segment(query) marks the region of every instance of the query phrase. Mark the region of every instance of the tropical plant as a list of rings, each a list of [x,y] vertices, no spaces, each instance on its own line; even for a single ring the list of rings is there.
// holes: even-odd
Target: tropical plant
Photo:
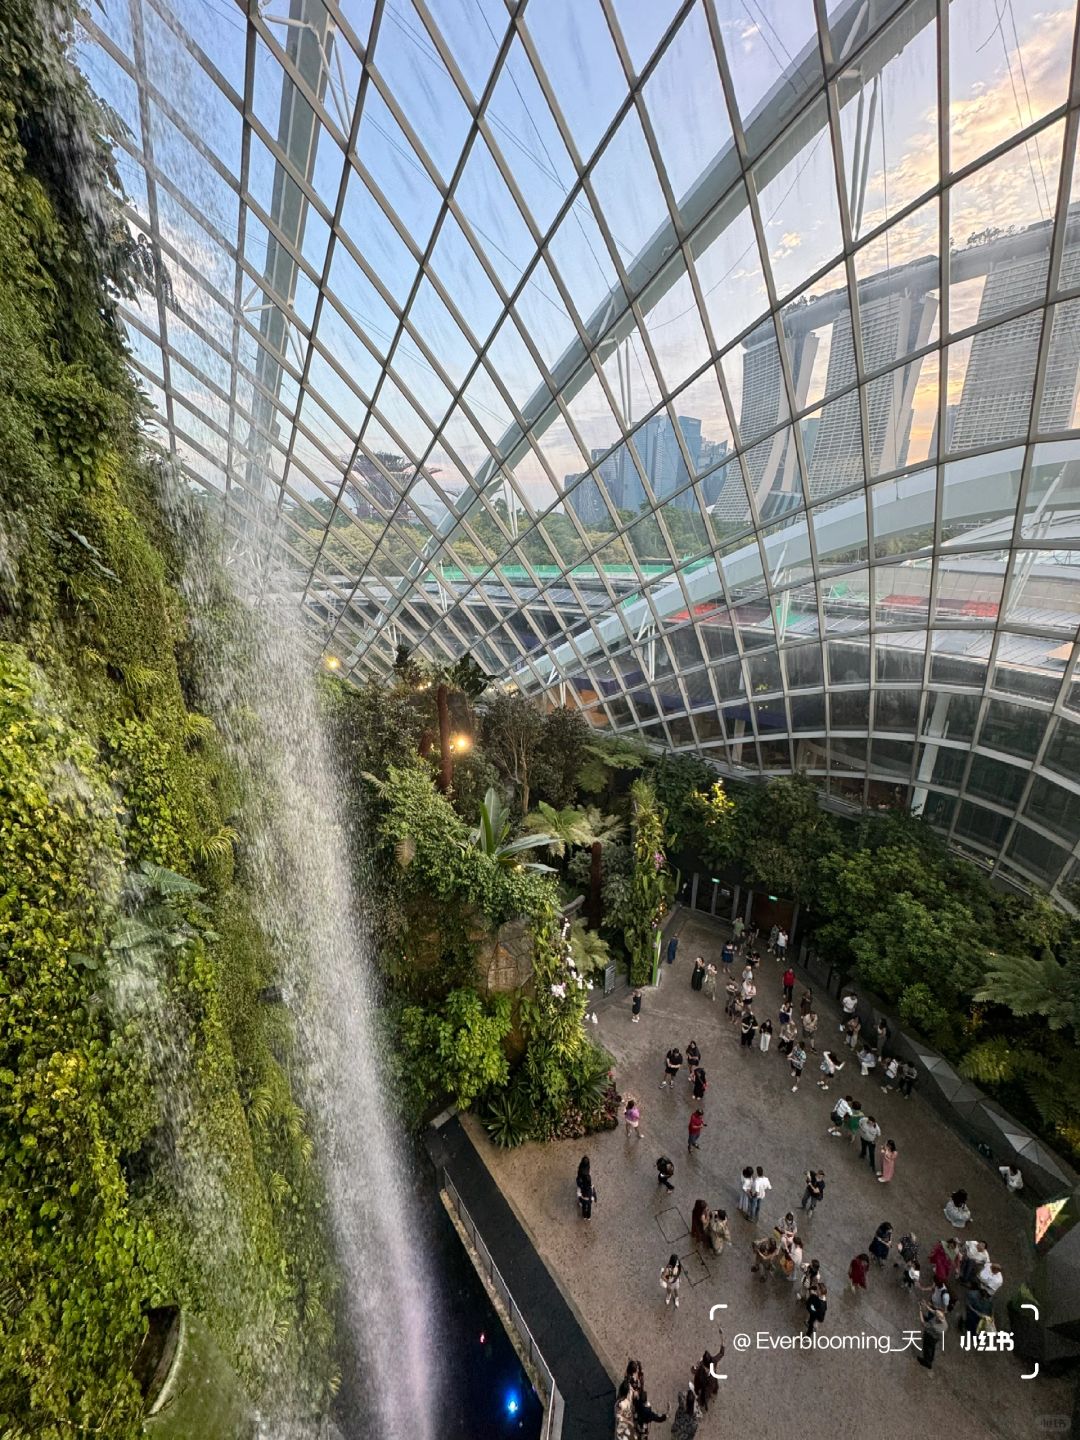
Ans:
[[[521,857],[531,851],[551,848],[554,839],[549,835],[524,835],[511,840],[511,812],[493,786],[486,793],[480,810],[479,823],[469,837],[469,844],[504,868],[526,870],[533,873],[553,873],[553,867],[534,861],[524,861]]]
[[[649,782],[637,779],[631,788],[633,861],[630,903],[625,923],[625,936],[630,958],[630,978],[632,985],[645,983],[651,974],[659,927],[674,885],[666,863],[664,815],[656,800],[655,792]]]
[[[585,745],[585,755],[577,776],[578,788],[587,794],[600,795],[610,786],[614,774],[620,771],[636,771],[642,768],[648,755],[646,747],[640,742],[620,737],[595,740]]]
[[[625,836],[626,824],[616,816],[604,813],[597,807],[591,805],[585,808],[567,807],[558,811],[541,801],[536,810],[526,817],[525,827],[527,831],[544,831],[553,838],[551,849],[561,857],[568,846],[586,847],[590,850],[588,916],[591,928],[598,929],[603,918],[602,877],[602,858],[605,847],[621,840]]]
[[[571,953],[575,964],[580,973],[587,976],[595,975],[603,971],[610,959],[610,946],[597,930],[588,928],[581,920],[574,920],[571,927],[570,936]]]
[[[564,856],[568,847],[587,844],[587,828],[584,811],[577,807],[571,806],[558,809],[541,800],[537,807],[526,816],[522,828],[526,834],[543,834],[548,837],[550,850],[560,858]]]
[[[1044,952],[1041,956],[1007,955],[991,955],[987,962],[987,973],[982,986],[975,990],[974,999],[1004,1005],[1013,1015],[1024,1016],[1036,1014],[1044,1018],[1051,1031],[1070,1027],[1080,1035],[1080,964],[1062,964],[1054,955]]]
[[[522,1088],[516,1085],[496,1095],[488,1104],[481,1117],[481,1122],[494,1144],[502,1148],[513,1148],[529,1139],[532,1121],[528,1102]]]

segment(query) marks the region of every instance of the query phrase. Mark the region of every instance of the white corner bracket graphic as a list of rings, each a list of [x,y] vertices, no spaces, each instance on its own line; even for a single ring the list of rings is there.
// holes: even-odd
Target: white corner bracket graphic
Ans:
[[[1036,1321],[1039,1319],[1039,1309],[1034,1303],[1024,1302],[1018,1307],[1023,1310],[1030,1310],[1033,1314]],[[1034,1367],[1031,1373],[1021,1373],[1021,1380],[1031,1380],[1037,1377],[1039,1373],[1039,1363],[1034,1361]]]

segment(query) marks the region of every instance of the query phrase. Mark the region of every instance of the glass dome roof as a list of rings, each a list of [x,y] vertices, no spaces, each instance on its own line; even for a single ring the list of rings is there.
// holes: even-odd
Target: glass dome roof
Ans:
[[[1003,876],[1060,890],[1073,880],[1080,839],[1080,189],[1076,7],[1025,0],[519,0],[109,0],[82,21],[78,59],[116,115],[128,221],[146,255],[147,289],[123,307],[135,367],[159,415],[162,440],[241,545],[264,557],[310,619],[314,645],[359,677],[387,672],[400,644],[438,661],[469,652],[501,683],[583,708],[595,725],[704,755],[729,774],[808,772],[840,803],[911,806]]]

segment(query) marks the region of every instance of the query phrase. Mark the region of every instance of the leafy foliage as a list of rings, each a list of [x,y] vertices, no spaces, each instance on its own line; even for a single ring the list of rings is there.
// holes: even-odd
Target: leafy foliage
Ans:
[[[737,846],[735,827],[736,805],[708,765],[694,757],[665,754],[653,768],[651,778],[658,800],[666,809],[669,846],[696,856],[708,867],[718,869],[734,857]]]
[[[773,779],[763,786],[747,787],[739,802],[735,827],[735,844],[747,879],[799,900],[813,902],[817,862],[837,847],[838,835],[836,824],[820,807],[818,789],[802,775]]]
[[[614,777],[620,771],[634,772],[643,768],[648,753],[643,744],[622,737],[616,738],[597,738],[585,745],[585,754],[578,771],[577,780],[578,788],[588,795],[601,796],[610,788]]]
[[[989,958],[982,985],[973,992],[975,1000],[999,1003],[1018,1016],[1040,1015],[1053,1031],[1069,1027],[1080,1034],[1080,966],[1061,962],[1052,954],[1045,952],[1038,957],[1030,955],[994,955]]]
[[[633,985],[645,983],[651,976],[658,930],[673,888],[664,850],[665,839],[664,818],[651,783],[637,779],[631,788],[633,842],[633,866],[629,906],[625,930],[630,959],[630,980]]]
[[[508,1081],[509,1069],[502,1043],[511,1026],[511,1008],[509,996],[498,996],[486,1006],[474,990],[458,989],[451,992],[436,1010],[410,1006],[403,1011],[398,1029],[399,1049],[396,1061],[397,1076],[405,1096],[408,1110],[421,1115],[433,1102],[446,1096],[465,1109],[481,1094]]]
[[[535,705],[518,694],[498,692],[488,702],[482,715],[482,738],[486,755],[502,776],[515,787],[521,814],[528,814],[536,769],[542,764],[543,715]]]
[[[501,1148],[512,1148],[525,1142],[530,1137],[531,1121],[529,1106],[523,1084],[515,1084],[510,1088],[495,1095],[488,1103],[481,1117],[485,1129],[494,1143]]]
[[[210,724],[186,705],[187,614],[171,579],[177,559],[156,507],[156,477],[139,450],[140,398],[125,369],[122,339],[112,323],[112,297],[130,286],[128,230],[106,188],[113,162],[99,138],[110,123],[62,51],[72,9],[12,0],[0,12],[0,954],[0,1243],[5,1259],[5,1303],[0,1309],[0,1430],[50,1440],[84,1432],[131,1440],[142,1433],[139,1398],[130,1370],[148,1306],[177,1302],[204,1315],[252,1395],[321,1409],[336,1384],[334,1276],[320,1185],[302,1115],[273,1052],[286,1053],[289,1038],[255,1001],[274,973],[273,953],[253,925],[233,861],[235,782]],[[215,1234],[161,1143],[168,1121],[159,1087],[161,1056],[171,1044],[184,1054],[184,1142],[196,1137],[239,1245],[229,1264],[215,1254]]]
[[[469,836],[469,843],[503,868],[524,870],[535,873],[552,873],[552,867],[536,861],[526,861],[521,858],[530,851],[551,848],[552,836],[545,834],[527,834],[511,840],[511,817],[497,790],[493,787],[486,792],[480,811],[479,823]]]

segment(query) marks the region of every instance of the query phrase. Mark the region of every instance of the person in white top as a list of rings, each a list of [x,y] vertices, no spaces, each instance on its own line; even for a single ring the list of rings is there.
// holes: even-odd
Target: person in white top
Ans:
[[[762,1167],[758,1165],[752,1184],[750,1204],[750,1217],[753,1221],[758,1217],[762,1201],[772,1187],[771,1182],[765,1175]]]
[[[1019,1193],[1023,1188],[1023,1179],[1020,1170],[1013,1164],[999,1166],[999,1172],[1008,1191],[1012,1193]]]
[[[852,1110],[851,1099],[845,1096],[836,1101],[830,1116],[832,1123],[829,1128],[828,1133],[833,1136],[841,1136],[843,1123]]]
[[[962,1250],[962,1257],[959,1277],[961,1284],[969,1285],[975,1282],[982,1269],[988,1267],[990,1263],[990,1256],[985,1243],[977,1240],[970,1240],[964,1243]]]
[[[978,1281],[983,1290],[990,1296],[994,1296],[1001,1287],[1004,1279],[1001,1267],[995,1263],[987,1262],[980,1270],[978,1274]]]
[[[849,1018],[855,1014],[859,1003],[857,995],[853,992],[849,992],[842,997],[842,1008],[845,1019]]]

